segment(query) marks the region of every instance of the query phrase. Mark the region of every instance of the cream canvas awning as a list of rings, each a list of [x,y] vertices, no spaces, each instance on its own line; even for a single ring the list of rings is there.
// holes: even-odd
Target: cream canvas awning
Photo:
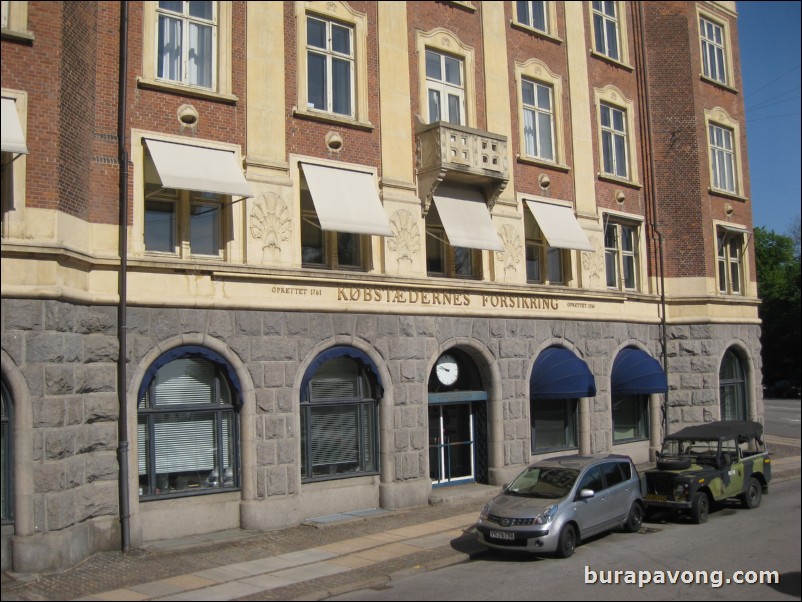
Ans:
[[[237,161],[234,152],[191,145],[145,139],[146,144],[163,187],[228,195],[240,197],[254,197],[253,193]]]
[[[527,200],[526,202],[543,234],[549,246],[554,248],[590,251],[594,250],[587,236],[582,229],[571,208],[554,204],[539,201]]]
[[[387,236],[393,236],[390,224],[376,189],[373,177],[370,173],[303,163],[302,167],[317,214],[322,229],[328,231]]]
[[[440,185],[433,195],[434,201],[449,242],[453,246],[496,251],[505,251],[494,225],[485,201],[480,192],[470,188],[460,188]]]
[[[2,128],[1,141],[1,151],[6,152],[24,154],[28,154],[27,145],[17,110],[15,101],[10,98],[2,98],[1,121]]]

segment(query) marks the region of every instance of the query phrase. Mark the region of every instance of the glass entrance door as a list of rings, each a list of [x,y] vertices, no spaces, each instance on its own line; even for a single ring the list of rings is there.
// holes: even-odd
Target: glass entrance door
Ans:
[[[441,485],[473,482],[475,478],[475,453],[474,410],[473,403],[446,404],[430,405],[428,410],[429,424],[429,448],[430,476],[434,485]]]

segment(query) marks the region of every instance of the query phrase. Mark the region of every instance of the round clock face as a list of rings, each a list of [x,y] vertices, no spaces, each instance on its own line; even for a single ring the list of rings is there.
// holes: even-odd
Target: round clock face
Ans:
[[[437,361],[435,371],[437,377],[441,384],[447,386],[451,386],[455,384],[459,375],[459,366],[455,358],[448,354],[443,354]]]

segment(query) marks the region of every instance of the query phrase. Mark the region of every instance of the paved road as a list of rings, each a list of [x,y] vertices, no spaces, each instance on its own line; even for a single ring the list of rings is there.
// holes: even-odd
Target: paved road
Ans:
[[[734,504],[713,512],[708,523],[700,526],[678,521],[646,523],[639,534],[612,533],[582,545],[570,560],[540,559],[521,554],[491,554],[470,562],[396,581],[379,590],[364,590],[333,599],[342,600],[588,600],[624,599],[629,600],[787,600],[800,598],[800,482],[795,479],[774,485],[759,509],[749,511]],[[679,580],[696,577],[696,571],[707,571],[708,584],[650,584],[641,588],[636,584],[606,585],[598,581],[612,576],[614,570],[631,571],[652,570],[665,571],[666,582],[675,570]],[[738,577],[734,571],[778,571],[780,585],[745,585],[725,582]],[[596,583],[585,584],[586,574],[591,581],[596,575]],[[626,581],[627,575],[621,572],[618,581]],[[759,577],[748,572],[745,577]]]
[[[765,430],[766,434],[770,435],[800,439],[802,436],[802,402],[798,399],[764,399],[764,408]]]

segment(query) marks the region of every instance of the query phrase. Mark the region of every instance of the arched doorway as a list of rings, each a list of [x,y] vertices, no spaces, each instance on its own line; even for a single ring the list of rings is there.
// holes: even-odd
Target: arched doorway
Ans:
[[[455,347],[440,355],[430,373],[428,384],[429,470],[433,487],[488,481],[487,417],[487,393],[484,389],[476,365],[468,354]]]

